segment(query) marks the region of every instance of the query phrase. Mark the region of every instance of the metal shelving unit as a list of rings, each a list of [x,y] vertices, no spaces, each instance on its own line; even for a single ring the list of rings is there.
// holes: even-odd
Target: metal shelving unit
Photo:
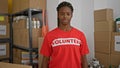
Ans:
[[[11,23],[11,15],[9,14],[1,14],[0,12],[0,16],[8,16],[9,17],[10,29],[9,27],[10,33],[10,37],[8,38],[0,38],[0,43],[9,43],[9,49],[10,49],[9,53],[9,57],[5,57],[1,59],[0,60],[0,61],[9,60],[10,63],[12,63],[12,51],[11,53],[12,49],[11,46],[12,48],[12,36],[11,38],[12,34],[12,31],[11,33],[12,28]]]
[[[18,46],[14,44],[13,44],[12,48],[15,48],[20,49],[26,51],[28,51],[30,55],[29,58],[30,56],[30,65],[34,66],[33,65],[32,54],[32,52],[37,52],[38,54],[38,48],[32,48],[32,17],[33,15],[42,13],[42,10],[32,9],[28,9],[24,10],[14,14],[12,14],[12,20],[13,22],[13,17],[20,16],[28,16],[29,24],[29,30],[28,28],[29,34],[29,47],[27,48]],[[12,30],[13,32],[13,29]],[[12,37],[13,39],[13,36]],[[13,52],[12,51],[12,53],[13,53]]]

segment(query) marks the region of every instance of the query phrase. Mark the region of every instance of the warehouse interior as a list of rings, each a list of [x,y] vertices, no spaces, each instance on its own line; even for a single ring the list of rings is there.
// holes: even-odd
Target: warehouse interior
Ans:
[[[56,8],[59,3],[63,1],[67,1],[71,3],[73,5],[74,9],[73,17],[71,21],[72,26],[73,26],[84,32],[85,34],[89,49],[90,53],[87,55],[87,59],[89,67],[96,68],[120,68],[120,18],[120,10],[119,8],[120,4],[120,0],[88,0],[90,1],[82,0],[53,0],[55,1],[47,0],[1,0],[0,5],[0,68],[17,68],[15,67],[22,68],[41,68],[41,65],[43,57],[39,52],[39,49],[40,51],[45,36],[48,32],[57,27],[57,15]]]

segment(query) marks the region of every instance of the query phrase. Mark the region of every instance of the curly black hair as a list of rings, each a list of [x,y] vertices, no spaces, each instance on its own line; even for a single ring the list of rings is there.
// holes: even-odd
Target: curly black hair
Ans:
[[[57,9],[58,12],[60,8],[65,7],[69,7],[73,13],[73,9],[74,11],[72,4],[66,1],[61,2],[59,5],[58,5],[56,9]]]

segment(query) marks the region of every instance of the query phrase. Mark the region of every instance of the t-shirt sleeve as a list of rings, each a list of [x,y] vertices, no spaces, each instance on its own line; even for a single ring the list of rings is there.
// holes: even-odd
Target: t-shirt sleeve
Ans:
[[[44,56],[50,57],[51,55],[52,48],[51,47],[48,40],[48,36],[45,36],[43,43],[41,48],[40,53],[41,54]]]
[[[89,53],[88,45],[86,39],[86,38],[84,34],[82,34],[81,43],[80,47],[81,55],[85,55]]]

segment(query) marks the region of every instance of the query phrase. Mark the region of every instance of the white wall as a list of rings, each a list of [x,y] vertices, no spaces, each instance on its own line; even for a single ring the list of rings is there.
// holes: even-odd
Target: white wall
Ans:
[[[108,7],[108,0],[94,0],[94,10],[96,10],[106,8]]]
[[[57,15],[56,8],[59,2],[59,0],[47,0],[47,9],[48,17],[48,21],[49,29],[51,30],[55,28],[56,26],[57,28]]]
[[[114,19],[118,18],[119,16],[120,18],[120,0],[109,0],[108,3],[108,7],[113,9],[114,11]]]
[[[93,58],[94,56],[94,15],[93,17],[94,13],[93,15],[94,7],[94,0],[81,0],[81,5],[80,5],[82,9],[80,10],[82,10],[82,14],[81,19],[82,17],[81,21],[82,20],[80,24],[81,25],[81,29],[85,32],[87,39],[90,50],[90,54],[88,58]],[[76,6],[77,6],[77,5],[76,4]]]
[[[94,56],[94,22],[93,17],[94,5],[94,1],[92,0],[86,0],[88,1],[84,0],[65,0],[71,2],[74,8],[74,12],[73,17],[71,21],[71,23],[72,25],[85,33],[89,47],[90,51],[90,55],[89,53],[88,58],[93,58]],[[61,0],[57,1],[59,0],[55,1],[57,0],[51,1],[53,0],[47,0],[47,9],[48,13],[49,17],[48,15],[49,29],[51,30],[56,27],[57,23],[56,17],[57,19],[56,15],[57,17],[56,13],[56,9],[55,11],[57,5],[62,1],[64,0]]]

